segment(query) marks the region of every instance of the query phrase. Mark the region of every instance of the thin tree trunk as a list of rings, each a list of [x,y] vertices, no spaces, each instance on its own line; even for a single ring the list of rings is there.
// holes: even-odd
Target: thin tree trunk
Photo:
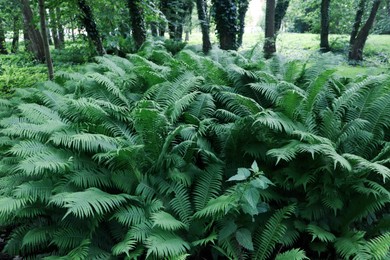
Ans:
[[[166,20],[168,20],[169,4],[169,0],[161,0],[160,3],[160,9],[161,13],[165,16]],[[159,33],[161,37],[164,37],[167,25],[165,21],[161,21],[159,25]],[[163,20],[162,18],[161,20]]]
[[[106,53],[104,49],[100,35],[93,17],[93,15],[91,7],[87,4],[86,0],[78,0],[78,6],[82,13],[80,19],[87,32],[88,36],[95,46],[96,52],[97,50],[98,55],[103,55]]]
[[[34,52],[34,50],[32,48],[31,40],[30,40],[26,27],[26,26],[24,23],[23,30],[23,38],[25,50],[28,52]]]
[[[265,40],[263,48],[264,53],[264,57],[267,59],[272,57],[272,55],[276,52],[275,37],[275,4],[276,6],[275,0],[267,0],[266,3],[266,7],[265,28]]]
[[[28,39],[30,40],[28,50],[32,50],[34,54],[36,59],[41,62],[45,62],[45,55],[44,46],[41,34],[37,29],[35,26],[33,19],[33,14],[31,9],[29,0],[20,0],[21,3],[21,7],[24,19],[25,28],[28,35]]]
[[[237,45],[239,48],[242,44],[243,37],[244,33],[245,25],[245,18],[247,10],[248,10],[249,4],[248,0],[242,0],[239,2],[238,11],[238,25],[239,29],[237,39]]]
[[[136,48],[139,49],[146,39],[146,31],[142,7],[139,5],[141,4],[140,0],[128,0],[128,6],[130,14],[131,19],[132,31],[132,35],[136,45]]]
[[[75,31],[74,24],[74,20],[75,20],[73,16],[71,19],[71,33],[72,41],[75,42],[76,41],[75,36],[75,34],[74,29]]]
[[[352,46],[350,47],[349,58],[350,61],[362,61],[363,59],[363,51],[367,38],[375,20],[376,15],[378,11],[379,7],[381,3],[381,0],[375,0],[371,9],[370,14],[366,22],[360,30],[356,37]]]
[[[354,43],[360,27],[362,22],[362,18],[364,13],[366,4],[366,0],[360,0],[357,11],[355,16],[355,20],[353,26],[350,37],[350,45],[351,47]]]
[[[276,33],[280,30],[283,18],[284,18],[288,8],[290,1],[291,0],[278,0],[276,4],[275,11],[275,33]]]
[[[48,68],[48,76],[49,80],[53,80],[54,76],[54,72],[53,65],[50,52],[48,38],[46,32],[46,17],[45,19],[46,12],[44,0],[40,0],[38,1],[39,5],[40,22],[41,28],[41,33],[44,45],[46,64]]]
[[[157,37],[158,35],[158,26],[156,22],[151,22],[150,24],[151,32],[153,37]]]
[[[48,25],[48,21],[46,19],[45,23],[46,21],[46,36],[48,40],[49,45],[53,45],[53,43],[52,34]],[[45,17],[47,17],[47,13],[45,13]]]
[[[1,18],[0,19],[0,54],[8,54],[7,48],[6,47],[5,34],[3,22]]]
[[[62,16],[60,7],[56,7],[55,12],[56,22],[58,35],[59,41],[59,45],[60,49],[64,48],[65,46],[65,38],[64,27],[63,27],[61,19],[62,19]]]
[[[49,22],[51,30],[51,32],[53,39],[55,49],[60,49],[60,41],[58,33],[57,21],[55,12],[53,8],[50,8],[49,11],[50,20]]]
[[[19,15],[14,15],[13,20],[13,35],[11,51],[13,53],[17,53],[19,48],[19,44],[20,30],[20,19]]]
[[[321,3],[321,24],[320,43],[320,51],[322,52],[326,52],[330,51],[329,40],[329,25],[330,21],[329,17],[330,1],[331,0],[322,0]]]
[[[202,48],[204,53],[207,54],[211,48],[211,43],[209,33],[209,20],[207,14],[207,4],[206,0],[196,0],[198,15],[198,20],[199,18],[202,34]]]

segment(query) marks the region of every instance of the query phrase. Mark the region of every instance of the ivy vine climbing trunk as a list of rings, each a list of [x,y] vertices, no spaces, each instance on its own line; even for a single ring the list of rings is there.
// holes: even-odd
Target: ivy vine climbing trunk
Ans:
[[[330,51],[329,40],[329,27],[330,21],[329,17],[330,1],[332,0],[322,0],[321,3],[321,23],[320,42],[320,51],[323,52],[328,52]]]
[[[43,63],[45,62],[45,54],[43,40],[41,34],[37,28],[36,29],[34,21],[33,17],[34,17],[31,9],[29,0],[20,0],[22,13],[23,15],[24,20],[25,32],[28,36],[24,38],[27,40],[27,50],[31,50],[34,54],[36,59],[37,60]]]
[[[139,49],[146,39],[146,31],[143,13],[143,10],[141,6],[141,1],[139,0],[128,0],[128,6],[130,14],[131,19],[132,35],[136,45],[136,48]]]
[[[198,16],[200,23],[202,34],[202,48],[204,53],[207,54],[211,48],[211,44],[209,32],[209,21],[207,13],[207,4],[206,0],[196,0]]]
[[[381,3],[381,0],[374,0],[369,16],[365,23],[357,34],[355,38],[350,40],[353,42],[350,46],[349,56],[349,60],[354,63],[355,62],[362,61],[363,59],[363,51],[367,38],[372,27],[374,23],[377,12]]]
[[[238,4],[238,27],[239,29],[237,37],[237,45],[239,48],[242,44],[245,26],[245,19],[246,13],[248,9],[249,5],[249,1],[247,0],[240,0]]]
[[[275,37],[275,8],[276,4],[275,0],[267,0],[266,3],[266,7],[265,28],[265,39],[263,48],[264,56],[266,59],[271,58],[274,53],[276,52]]]
[[[49,43],[46,31],[47,30],[46,25],[46,13],[45,4],[44,0],[38,0],[39,8],[40,20],[41,32],[43,43],[45,55],[46,64],[48,69],[48,76],[49,80],[53,80],[54,76],[54,70],[49,47]]]
[[[217,35],[220,43],[220,48],[224,50],[235,50],[238,48],[237,41],[237,32],[238,34],[237,25],[237,12],[236,14],[237,7],[235,1],[231,0],[213,0],[213,2],[215,13],[214,17],[216,24]]]
[[[3,21],[0,17],[0,54],[7,54],[8,52],[6,47],[5,34],[5,33]]]
[[[91,7],[87,4],[86,0],[78,0],[78,6],[81,12],[81,15],[80,20],[82,24],[85,28],[87,32],[88,36],[93,43],[98,54],[102,55],[106,53],[98,30],[94,19]]]
[[[20,19],[19,15],[14,15],[13,18],[13,35],[11,48],[11,52],[13,53],[17,53],[19,48],[19,44],[20,30]]]

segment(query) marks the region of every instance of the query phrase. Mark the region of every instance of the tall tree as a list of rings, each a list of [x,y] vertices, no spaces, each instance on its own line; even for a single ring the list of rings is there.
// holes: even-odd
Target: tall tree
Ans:
[[[20,0],[22,13],[23,14],[25,30],[25,38],[28,45],[26,46],[28,50],[32,50],[34,54],[36,59],[41,62],[45,62],[45,55],[44,46],[41,34],[37,28],[35,26],[33,13],[31,9],[29,0]]]
[[[235,0],[213,0],[214,10],[215,10],[214,14],[214,18],[216,23],[216,27],[218,38],[219,38],[220,48],[224,50],[235,50],[238,48],[237,37],[238,32],[237,25],[237,6]]]
[[[353,45],[360,28],[362,22],[363,14],[364,14],[367,1],[365,0],[360,0],[358,4],[356,13],[355,18],[350,36],[350,43],[351,47]]]
[[[329,30],[330,20],[329,16],[330,2],[332,0],[322,0],[321,3],[321,23],[320,42],[320,48],[321,52],[326,52],[330,51],[329,40]]]
[[[276,42],[275,33],[275,10],[276,4],[275,0],[267,0],[266,3],[266,7],[265,28],[265,39],[263,48],[264,56],[267,59],[271,57],[276,51],[276,47],[275,40]]]
[[[363,59],[363,51],[367,38],[372,27],[374,23],[377,12],[381,3],[381,0],[374,0],[372,6],[369,16],[365,23],[361,28],[356,35],[356,37],[352,38],[352,33],[351,35],[349,56],[349,60],[353,62],[362,61]],[[356,11],[359,12],[359,10]],[[357,14],[356,17],[358,16]]]
[[[60,48],[64,48],[65,46],[65,34],[63,25],[62,20],[62,12],[60,7],[58,6],[56,6],[55,10],[55,14],[57,29],[59,41]]]
[[[245,19],[246,13],[248,9],[249,5],[249,1],[247,0],[240,0],[242,1],[238,1],[238,29],[239,27],[237,38],[237,44],[239,48],[242,44],[243,37],[244,33],[245,25]]]
[[[97,28],[91,8],[86,1],[87,0],[78,0],[77,3],[79,8],[81,12],[80,20],[82,24],[85,28],[87,32],[88,36],[95,46],[96,52],[100,55],[102,55],[106,53],[101,39],[100,34]]]
[[[50,50],[49,47],[49,43],[46,31],[46,10],[44,0],[38,0],[39,6],[40,22],[42,39],[44,44],[44,48],[46,64],[48,69],[48,76],[49,80],[53,80],[54,76],[54,72],[53,65],[51,58]]]
[[[144,18],[143,11],[141,4],[141,0],[128,0],[128,6],[130,14],[131,19],[132,33],[133,38],[135,42],[136,46],[137,49],[141,47],[141,45],[145,42],[146,38],[146,31]]]
[[[8,54],[8,52],[6,48],[5,33],[3,20],[2,20],[0,16],[0,54]]]
[[[281,29],[282,21],[285,16],[290,3],[290,0],[278,0],[276,4],[275,11],[275,31],[276,33]]]
[[[57,21],[55,10],[54,8],[49,8],[49,16],[50,20],[49,23],[54,44],[55,49],[60,49],[61,47],[58,30]]]
[[[207,11],[207,1],[205,0],[196,0],[198,16],[200,23],[202,34],[202,48],[204,53],[207,54],[211,48],[211,43],[209,33],[209,21]]]

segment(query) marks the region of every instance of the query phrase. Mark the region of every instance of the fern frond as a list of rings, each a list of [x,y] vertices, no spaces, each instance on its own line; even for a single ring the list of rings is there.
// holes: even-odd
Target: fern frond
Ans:
[[[159,233],[158,231],[151,234],[146,241],[148,250],[147,253],[147,257],[152,256],[159,258],[167,258],[176,257],[187,252],[191,246],[179,236],[175,234],[164,231],[164,232],[160,231]]]
[[[333,242],[336,238],[336,236],[330,232],[325,230],[322,228],[318,226],[311,224],[310,223],[307,227],[308,232],[312,235],[312,241],[313,241],[318,238],[320,241],[325,242]]]
[[[275,212],[269,220],[268,220],[262,233],[254,237],[254,245],[255,251],[253,255],[252,254],[253,259],[260,260],[264,260],[269,258],[275,248],[276,244],[279,243],[287,229],[285,225],[282,223],[283,219],[288,218],[289,215],[293,213],[295,209],[295,205],[290,205]]]
[[[151,217],[153,221],[153,227],[157,226],[158,227],[164,230],[171,231],[173,231],[187,227],[184,223],[178,220],[168,213],[163,211],[162,211],[154,213]]]
[[[300,260],[309,259],[306,255],[305,251],[301,249],[292,249],[285,252],[281,253],[280,253],[276,256],[275,260]]]

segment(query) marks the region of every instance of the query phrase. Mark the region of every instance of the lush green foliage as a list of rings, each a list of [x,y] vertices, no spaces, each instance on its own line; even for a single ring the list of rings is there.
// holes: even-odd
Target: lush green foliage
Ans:
[[[42,259],[105,259],[112,257],[131,259],[144,256],[154,259],[184,259],[188,256],[211,259],[223,256],[232,259],[286,259],[327,258],[384,259],[389,256],[390,235],[389,212],[390,142],[390,79],[386,75],[348,79],[336,76],[334,71],[324,60],[309,65],[296,61],[285,61],[277,57],[267,62],[259,58],[260,53],[254,49],[243,54],[213,50],[207,58],[185,49],[173,57],[160,42],[148,42],[138,54],[128,55],[126,59],[112,56],[100,57],[77,73],[61,73],[55,82],[46,82],[36,89],[18,89],[12,99],[0,101],[0,222],[2,226],[14,225],[4,252]]]

